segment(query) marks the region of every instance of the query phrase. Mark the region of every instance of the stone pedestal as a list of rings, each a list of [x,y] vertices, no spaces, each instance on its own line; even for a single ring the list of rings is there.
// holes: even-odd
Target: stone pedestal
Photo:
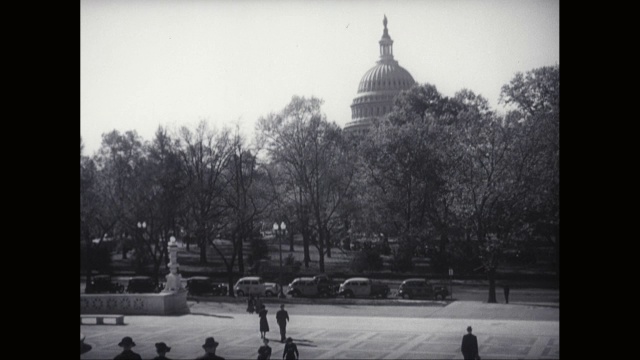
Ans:
[[[177,271],[178,267],[177,258],[177,246],[174,236],[168,244],[170,254],[170,262],[168,265],[170,272],[166,277],[167,281],[164,289],[158,294],[153,293],[145,294],[81,294],[81,314],[113,314],[136,315],[166,315],[187,314],[190,312],[187,304],[187,291],[183,288],[181,278]]]
[[[81,294],[80,304],[81,306],[81,314],[113,314],[136,315],[174,315],[187,314],[190,312],[187,304],[187,291],[183,290],[178,292],[151,294]]]

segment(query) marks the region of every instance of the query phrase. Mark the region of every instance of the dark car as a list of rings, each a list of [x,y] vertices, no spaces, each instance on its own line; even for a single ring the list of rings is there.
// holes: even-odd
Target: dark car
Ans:
[[[419,298],[432,299],[436,300],[440,297],[443,301],[448,294],[447,288],[442,286],[435,286],[430,284],[424,279],[415,278],[413,279],[406,279],[401,284],[398,291],[398,296],[405,298]]]
[[[108,293],[123,293],[124,289],[123,285],[113,281],[109,275],[97,275],[92,278],[90,283],[86,285],[85,293],[89,294]]]
[[[154,280],[150,277],[146,276],[135,276],[137,277],[132,277],[129,281],[126,291],[129,293],[157,293],[161,291],[161,286]]]
[[[200,276],[195,276],[187,280],[186,290],[187,288],[189,295],[199,295],[210,294],[223,296],[228,294],[228,287],[222,284],[217,284],[213,282],[213,280],[208,277]]]

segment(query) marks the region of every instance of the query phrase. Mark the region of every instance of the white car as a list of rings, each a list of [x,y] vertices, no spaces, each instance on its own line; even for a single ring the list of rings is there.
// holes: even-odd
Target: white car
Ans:
[[[355,277],[357,278],[351,278],[346,280],[340,285],[338,294],[345,297],[381,297],[386,298],[390,292],[390,288],[385,284],[375,282],[368,278]]]
[[[252,295],[257,295],[269,297],[270,296],[274,296],[278,294],[280,288],[278,284],[271,282],[264,282],[261,277],[251,276],[253,277],[244,277],[240,279],[235,283],[234,288],[235,294],[239,296]]]

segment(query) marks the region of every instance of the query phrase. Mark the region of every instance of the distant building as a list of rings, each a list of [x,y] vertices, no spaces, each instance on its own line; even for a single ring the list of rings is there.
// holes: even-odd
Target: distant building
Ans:
[[[364,134],[368,131],[374,119],[382,117],[391,111],[393,104],[393,100],[401,91],[411,88],[415,83],[411,74],[405,69],[400,66],[393,56],[393,41],[388,34],[386,14],[383,21],[384,29],[380,43],[380,57],[375,66],[366,72],[359,83],[357,94],[351,106],[352,112],[352,120],[346,124],[344,130],[349,133]]]

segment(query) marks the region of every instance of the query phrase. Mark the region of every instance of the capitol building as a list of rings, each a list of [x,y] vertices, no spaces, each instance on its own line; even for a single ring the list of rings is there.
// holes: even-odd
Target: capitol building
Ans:
[[[364,74],[359,84],[357,94],[352,103],[351,108],[352,112],[351,121],[346,124],[344,128],[346,132],[360,135],[366,133],[372,124],[374,119],[381,118],[386,114],[390,112],[393,106],[393,100],[401,91],[409,89],[416,83],[410,73],[398,64],[393,55],[393,42],[388,33],[386,15],[383,21],[384,28],[382,37],[379,42],[380,48],[380,58],[375,65]]]

